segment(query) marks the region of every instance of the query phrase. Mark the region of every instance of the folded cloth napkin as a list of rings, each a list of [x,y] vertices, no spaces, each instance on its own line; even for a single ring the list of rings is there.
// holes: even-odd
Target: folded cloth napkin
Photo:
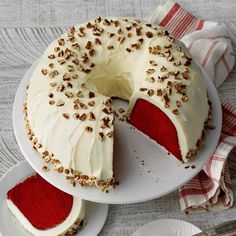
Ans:
[[[151,23],[157,24],[163,26],[174,37],[182,41],[190,51],[193,57],[206,71],[217,88],[225,80],[234,65],[235,61],[231,40],[227,29],[224,25],[213,22],[208,22],[197,18],[187,11],[177,3],[168,0],[163,6],[158,6],[151,19]],[[179,189],[179,200],[181,209],[187,213],[205,211],[218,211],[231,207],[234,199],[229,171],[226,161],[229,153],[236,145],[236,109],[231,106],[225,99],[221,98],[222,109],[223,113],[223,125],[219,143],[213,155],[200,173],[188,183]]]

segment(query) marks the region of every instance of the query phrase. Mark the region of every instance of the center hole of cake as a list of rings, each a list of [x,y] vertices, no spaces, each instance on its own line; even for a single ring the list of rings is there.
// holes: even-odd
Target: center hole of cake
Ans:
[[[129,72],[129,65],[124,63],[119,62],[119,64],[117,60],[111,59],[113,60],[106,60],[100,64],[96,66],[96,67],[93,71],[92,75],[90,77],[87,81],[89,83],[94,87],[97,92],[103,95],[115,98],[120,98],[129,101],[129,100],[133,93],[134,89],[134,82],[132,73]]]

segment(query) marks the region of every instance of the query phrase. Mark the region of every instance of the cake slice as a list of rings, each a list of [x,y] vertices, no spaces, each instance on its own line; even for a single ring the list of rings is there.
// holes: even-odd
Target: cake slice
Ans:
[[[38,174],[34,174],[8,191],[7,196],[7,204],[9,209],[23,227],[33,235],[38,236],[51,235],[49,236],[66,235],[72,235],[84,226],[85,208],[85,204],[84,200],[78,199],[56,188],[50,184],[39,175]]]

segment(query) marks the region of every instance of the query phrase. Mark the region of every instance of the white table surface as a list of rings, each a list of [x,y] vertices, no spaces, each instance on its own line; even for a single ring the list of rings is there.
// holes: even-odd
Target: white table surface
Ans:
[[[12,105],[16,89],[22,77],[30,66],[40,55],[48,44],[70,26],[89,20],[99,15],[104,16],[133,16],[144,19],[149,19],[153,11],[160,1],[150,0],[90,0],[86,1],[72,0],[68,1],[64,0],[1,0],[0,3],[0,176],[12,166],[23,159],[14,137],[12,125]],[[236,206],[231,209],[216,213],[199,213],[190,215],[186,215],[180,211],[177,194],[177,191],[162,198],[138,204],[122,205],[111,205],[108,217],[104,227],[99,236],[110,236],[131,235],[138,228],[144,224],[157,219],[168,218],[174,218],[186,220],[203,229],[224,221],[236,218]],[[220,22],[226,24],[230,30],[234,46],[236,48],[236,0],[179,0],[180,4],[197,16],[208,20]],[[229,77],[219,89],[219,93],[231,101],[236,107],[236,68],[235,66]],[[231,160],[236,159],[236,152],[231,154]]]

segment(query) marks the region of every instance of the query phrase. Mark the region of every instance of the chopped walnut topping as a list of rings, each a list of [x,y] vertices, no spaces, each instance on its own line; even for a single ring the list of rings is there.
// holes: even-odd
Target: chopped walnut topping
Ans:
[[[192,58],[187,58],[187,60],[184,65],[186,66],[190,66],[191,64]]]
[[[69,82],[67,82],[67,87],[72,88],[73,88],[73,85]]]
[[[115,34],[113,33],[109,33],[109,37],[111,38],[115,36]]]
[[[66,119],[69,119],[70,117],[71,116],[67,113],[63,113],[63,117]]]
[[[80,99],[77,99],[72,102],[75,104],[79,104],[80,103]]]
[[[88,114],[84,113],[78,118],[82,121],[86,120],[87,116],[87,115]]]
[[[172,44],[170,43],[166,44],[165,43],[164,48],[167,49],[172,48]]]
[[[120,43],[121,44],[124,42],[125,38],[125,36],[120,36],[119,35],[118,40]]]
[[[93,130],[93,128],[89,126],[86,126],[85,131],[90,132],[90,134]]]
[[[167,68],[163,65],[160,69],[161,72],[163,72],[167,71]]]
[[[131,44],[131,47],[137,49],[141,46],[137,43],[134,44]]]
[[[176,103],[177,107],[179,108],[181,106],[181,102],[177,100]]]
[[[91,98],[95,97],[95,93],[90,91],[89,94],[89,98]]]
[[[154,90],[153,89],[149,89],[147,92],[148,96],[150,96],[150,97],[154,95]]]
[[[104,105],[108,106],[109,108],[112,104],[112,99],[108,98],[104,103]]]
[[[77,43],[75,43],[71,45],[73,49],[78,50],[76,51],[80,51],[80,45]]]
[[[50,78],[53,78],[59,74],[58,70],[54,70],[50,72],[49,75]]]
[[[173,55],[171,55],[167,57],[167,61],[173,61],[174,59]]]
[[[52,87],[54,87],[58,84],[55,82],[54,82],[50,83],[51,88]]]
[[[57,104],[56,102],[56,106],[61,107],[59,106],[64,106],[64,104],[65,104],[63,100],[59,99],[61,100],[58,100]]]
[[[175,40],[173,37],[169,36],[168,39],[172,44]]]
[[[74,67],[71,65],[67,65],[67,69],[70,73],[71,72],[74,70]]]
[[[47,69],[42,69],[41,72],[44,76],[45,75],[48,73]]]
[[[165,103],[165,107],[168,108],[169,106],[170,99],[169,98],[167,94],[164,94],[163,98]]]
[[[141,38],[137,40],[139,41],[138,42],[141,44],[145,41],[143,40],[145,39]]]
[[[60,39],[59,38],[58,43],[60,46],[64,46],[65,44],[65,40],[64,39]]]
[[[177,67],[181,65],[181,61],[176,61],[178,62],[174,62],[173,65]]]
[[[84,31],[86,29],[84,27],[80,27],[79,30],[78,36],[80,37],[84,37],[86,35]]]
[[[65,92],[65,96],[69,98],[71,98],[75,95],[71,92]]]
[[[92,42],[90,41],[89,40],[85,46],[85,48],[89,50],[92,49]]]
[[[101,124],[100,127],[104,129],[105,128],[109,128],[110,127],[109,122],[110,122],[110,118],[109,117],[105,117],[101,120]]]
[[[49,104],[52,105],[56,104],[55,103],[55,100],[49,100]]]
[[[85,104],[81,102],[79,104],[81,109],[85,109],[84,110],[88,109],[88,106]]]
[[[96,118],[93,112],[89,112],[88,114],[89,120],[93,121],[93,120],[97,119]]]
[[[155,82],[155,78],[153,77],[147,77],[146,80],[151,83],[154,83]]]
[[[96,23],[100,23],[102,19],[100,15],[95,21]]]
[[[141,88],[139,89],[142,93],[143,92],[147,91],[147,88]]]
[[[73,108],[76,110],[80,109],[79,108],[79,105],[78,104],[74,104]]]
[[[101,45],[102,44],[100,39],[99,38],[95,38],[95,44],[97,45]]]
[[[157,64],[154,60],[150,60],[149,63],[153,66],[157,66]]]
[[[184,70],[182,73],[182,77],[186,80],[190,79],[189,78],[189,71],[188,70]]]
[[[78,75],[76,74],[74,74],[70,77],[73,79],[77,79],[78,77]]]
[[[149,31],[147,32],[146,33],[146,37],[148,38],[152,38],[153,37],[153,33]]]
[[[90,57],[91,56],[94,56],[96,51],[94,50],[96,49],[91,49],[89,52]]]
[[[56,55],[52,54],[47,57],[50,59],[54,59],[56,57],[54,56]]]
[[[130,26],[125,28],[127,29],[125,30],[129,31],[133,28]]]
[[[60,51],[60,47],[55,47],[54,50],[55,52],[59,52]]]
[[[105,26],[109,26],[111,24],[109,20],[105,19],[104,19],[103,23]]]
[[[53,93],[49,92],[48,96],[51,98],[53,98]]]
[[[69,74],[67,74],[67,73],[63,75],[63,81],[70,81],[71,78]]]
[[[188,97],[187,95],[183,95],[181,99],[183,102],[187,102],[189,98]]]
[[[141,29],[142,31],[142,27],[138,27],[140,28],[136,28],[136,35],[139,36],[142,34]]]
[[[58,63],[61,65],[65,64],[66,61],[64,59],[60,59],[59,61],[58,59]]]
[[[113,22],[116,28],[117,27],[119,26],[119,22],[120,21],[117,20],[113,21]]]
[[[91,63],[90,66],[90,68],[94,68],[95,67],[95,63]]]
[[[175,110],[172,110],[172,113],[176,115],[180,114],[179,113],[177,109],[173,109]]]
[[[45,172],[49,171],[49,168],[48,167],[44,165],[42,168],[43,171]]]
[[[162,75],[164,76],[159,77],[161,76],[158,76],[158,81],[161,82],[162,82],[169,78],[168,75]]]
[[[74,113],[73,116],[74,119],[79,119],[80,117],[79,113]]]
[[[50,68],[53,68],[54,66],[53,62],[52,64],[51,62],[49,65]]]
[[[104,31],[104,29],[103,28],[99,28],[97,25],[96,27],[94,27],[92,31],[93,31],[93,35],[98,36],[100,36]]]
[[[132,37],[132,33],[129,32],[127,35],[128,38],[131,38]]]
[[[65,88],[66,87],[62,84],[55,89],[59,92],[63,92]]]
[[[106,114],[111,114],[112,113],[112,109],[111,108],[107,109],[109,108],[103,108],[102,111]]]
[[[112,138],[114,136],[114,132],[112,131],[109,132],[105,135],[110,138]]]
[[[161,50],[161,49],[160,45],[155,45],[157,46],[151,46],[147,49],[149,49],[149,53],[155,55],[160,54]]]
[[[185,95],[186,91],[186,85],[185,85],[181,83],[175,83],[175,85],[174,86],[177,92],[178,93],[184,95]]]
[[[162,90],[161,89],[157,89],[157,96],[162,96],[163,94]]]
[[[119,108],[119,112],[122,113],[126,112],[125,111],[123,108]]]
[[[91,72],[91,69],[86,69],[82,71],[85,72],[87,74]]]
[[[88,103],[89,106],[94,106],[95,105],[95,101],[91,101],[89,102]]]
[[[155,69],[148,69],[146,72],[147,75],[151,75],[151,74],[155,73]]]
[[[78,91],[76,94],[77,97],[81,98],[85,97],[84,96],[82,91]]]
[[[103,141],[104,137],[104,133],[103,132],[99,132],[99,140],[102,141]]]
[[[79,86],[82,88],[86,88],[86,83],[83,83]]]
[[[114,49],[114,46],[112,45],[108,45],[107,49],[108,47],[108,50],[110,50]]]

